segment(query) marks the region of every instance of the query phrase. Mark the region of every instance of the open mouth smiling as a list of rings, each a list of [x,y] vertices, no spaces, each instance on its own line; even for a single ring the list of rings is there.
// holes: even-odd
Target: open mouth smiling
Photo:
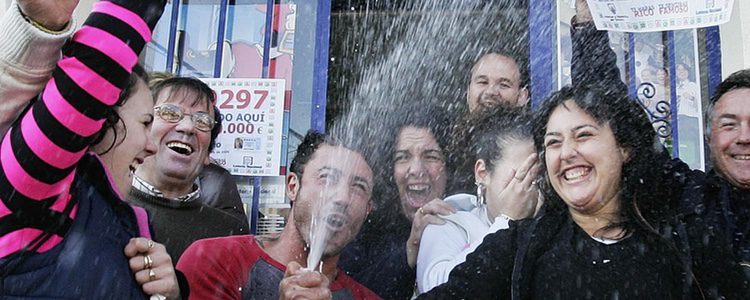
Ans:
[[[585,177],[591,173],[592,168],[590,167],[579,166],[568,169],[563,172],[562,177],[566,182],[571,183],[576,183],[582,181]]]
[[[407,185],[407,191],[411,193],[422,194],[426,194],[428,193],[430,189],[430,185],[426,184],[411,184]]]
[[[193,153],[193,147],[187,144],[180,142],[169,142],[168,144],[167,142],[167,147],[173,151],[178,153],[182,155],[186,155],[187,156]]]

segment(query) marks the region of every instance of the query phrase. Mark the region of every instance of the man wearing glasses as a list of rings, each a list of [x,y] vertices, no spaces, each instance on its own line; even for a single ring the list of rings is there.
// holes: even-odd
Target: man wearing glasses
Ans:
[[[177,261],[186,248],[197,239],[249,233],[248,224],[224,211],[204,205],[201,196],[200,187],[196,184],[196,180],[205,166],[209,165],[209,154],[213,143],[220,130],[214,119],[214,92],[204,83],[198,79],[185,77],[173,77],[157,83],[152,90],[156,103],[151,131],[152,142],[157,146],[157,153],[147,159],[136,170],[133,179],[133,187],[127,200],[145,208],[151,216],[151,224],[156,239],[164,243],[173,260]]]

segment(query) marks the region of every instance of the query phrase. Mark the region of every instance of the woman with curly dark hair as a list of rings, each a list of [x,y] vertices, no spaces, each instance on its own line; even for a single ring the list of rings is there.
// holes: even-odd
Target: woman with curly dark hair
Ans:
[[[382,153],[382,167],[376,176],[379,180],[373,194],[374,208],[356,240],[348,245],[341,256],[340,265],[351,276],[385,299],[408,299],[413,295],[416,273],[415,268],[420,239],[427,224],[443,222],[437,215],[453,213],[452,207],[442,201],[449,183],[449,175],[452,171],[446,152],[449,142],[449,131],[452,123],[445,111],[435,107],[408,105],[403,107],[396,117],[388,120],[384,127],[386,139],[377,141],[378,152]]]
[[[440,298],[450,295],[474,299],[504,297],[519,299],[550,298],[566,299],[581,298],[632,299],[645,297],[653,299],[696,298],[745,298],[750,290],[741,272],[720,240],[702,224],[702,220],[691,212],[678,210],[680,199],[702,193],[701,184],[692,182],[672,171],[669,157],[658,143],[644,111],[623,92],[602,90],[591,86],[564,87],[550,97],[536,113],[533,136],[543,169],[541,188],[545,201],[544,212],[535,218],[511,223],[510,228],[488,236],[477,250],[467,257],[467,261],[454,269],[447,283],[432,290],[425,298]]]

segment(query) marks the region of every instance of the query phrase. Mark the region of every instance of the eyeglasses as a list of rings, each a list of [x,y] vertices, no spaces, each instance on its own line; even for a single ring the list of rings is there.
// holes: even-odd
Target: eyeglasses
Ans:
[[[159,116],[163,120],[172,123],[179,123],[186,115],[190,116],[195,128],[201,131],[206,132],[210,131],[215,126],[216,122],[208,113],[202,112],[191,114],[184,113],[179,106],[172,104],[163,104],[154,107],[155,115]]]

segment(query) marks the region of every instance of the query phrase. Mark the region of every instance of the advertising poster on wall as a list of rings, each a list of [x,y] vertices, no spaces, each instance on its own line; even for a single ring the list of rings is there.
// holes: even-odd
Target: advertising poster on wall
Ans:
[[[698,28],[723,24],[729,21],[734,0],[595,0],[588,0],[589,6],[597,28],[603,30],[634,32],[648,32]]]
[[[216,141],[216,146],[210,155],[220,165],[228,170],[234,175],[261,176],[279,176],[280,171],[285,80],[281,79],[249,79],[203,79],[216,93],[217,100],[216,104],[220,111],[220,117],[222,121],[222,130]]]
[[[634,36],[634,50],[633,57],[638,99],[648,111],[655,129],[664,142],[669,145],[678,146],[679,157],[694,169],[704,169],[704,157],[702,107],[702,98],[700,76],[700,64],[698,60],[698,42],[696,29],[674,31],[674,53],[671,57],[671,62],[665,59],[666,46],[663,41],[662,33],[639,33]],[[675,123],[677,127],[677,136],[672,129]],[[674,71],[670,69],[673,63]],[[673,102],[672,96],[676,97]]]
[[[674,38],[675,45],[679,45],[675,51],[675,83],[677,102],[679,153],[680,158],[694,169],[704,169],[704,153],[702,96],[701,89],[697,34],[696,30],[682,30],[675,31]]]

